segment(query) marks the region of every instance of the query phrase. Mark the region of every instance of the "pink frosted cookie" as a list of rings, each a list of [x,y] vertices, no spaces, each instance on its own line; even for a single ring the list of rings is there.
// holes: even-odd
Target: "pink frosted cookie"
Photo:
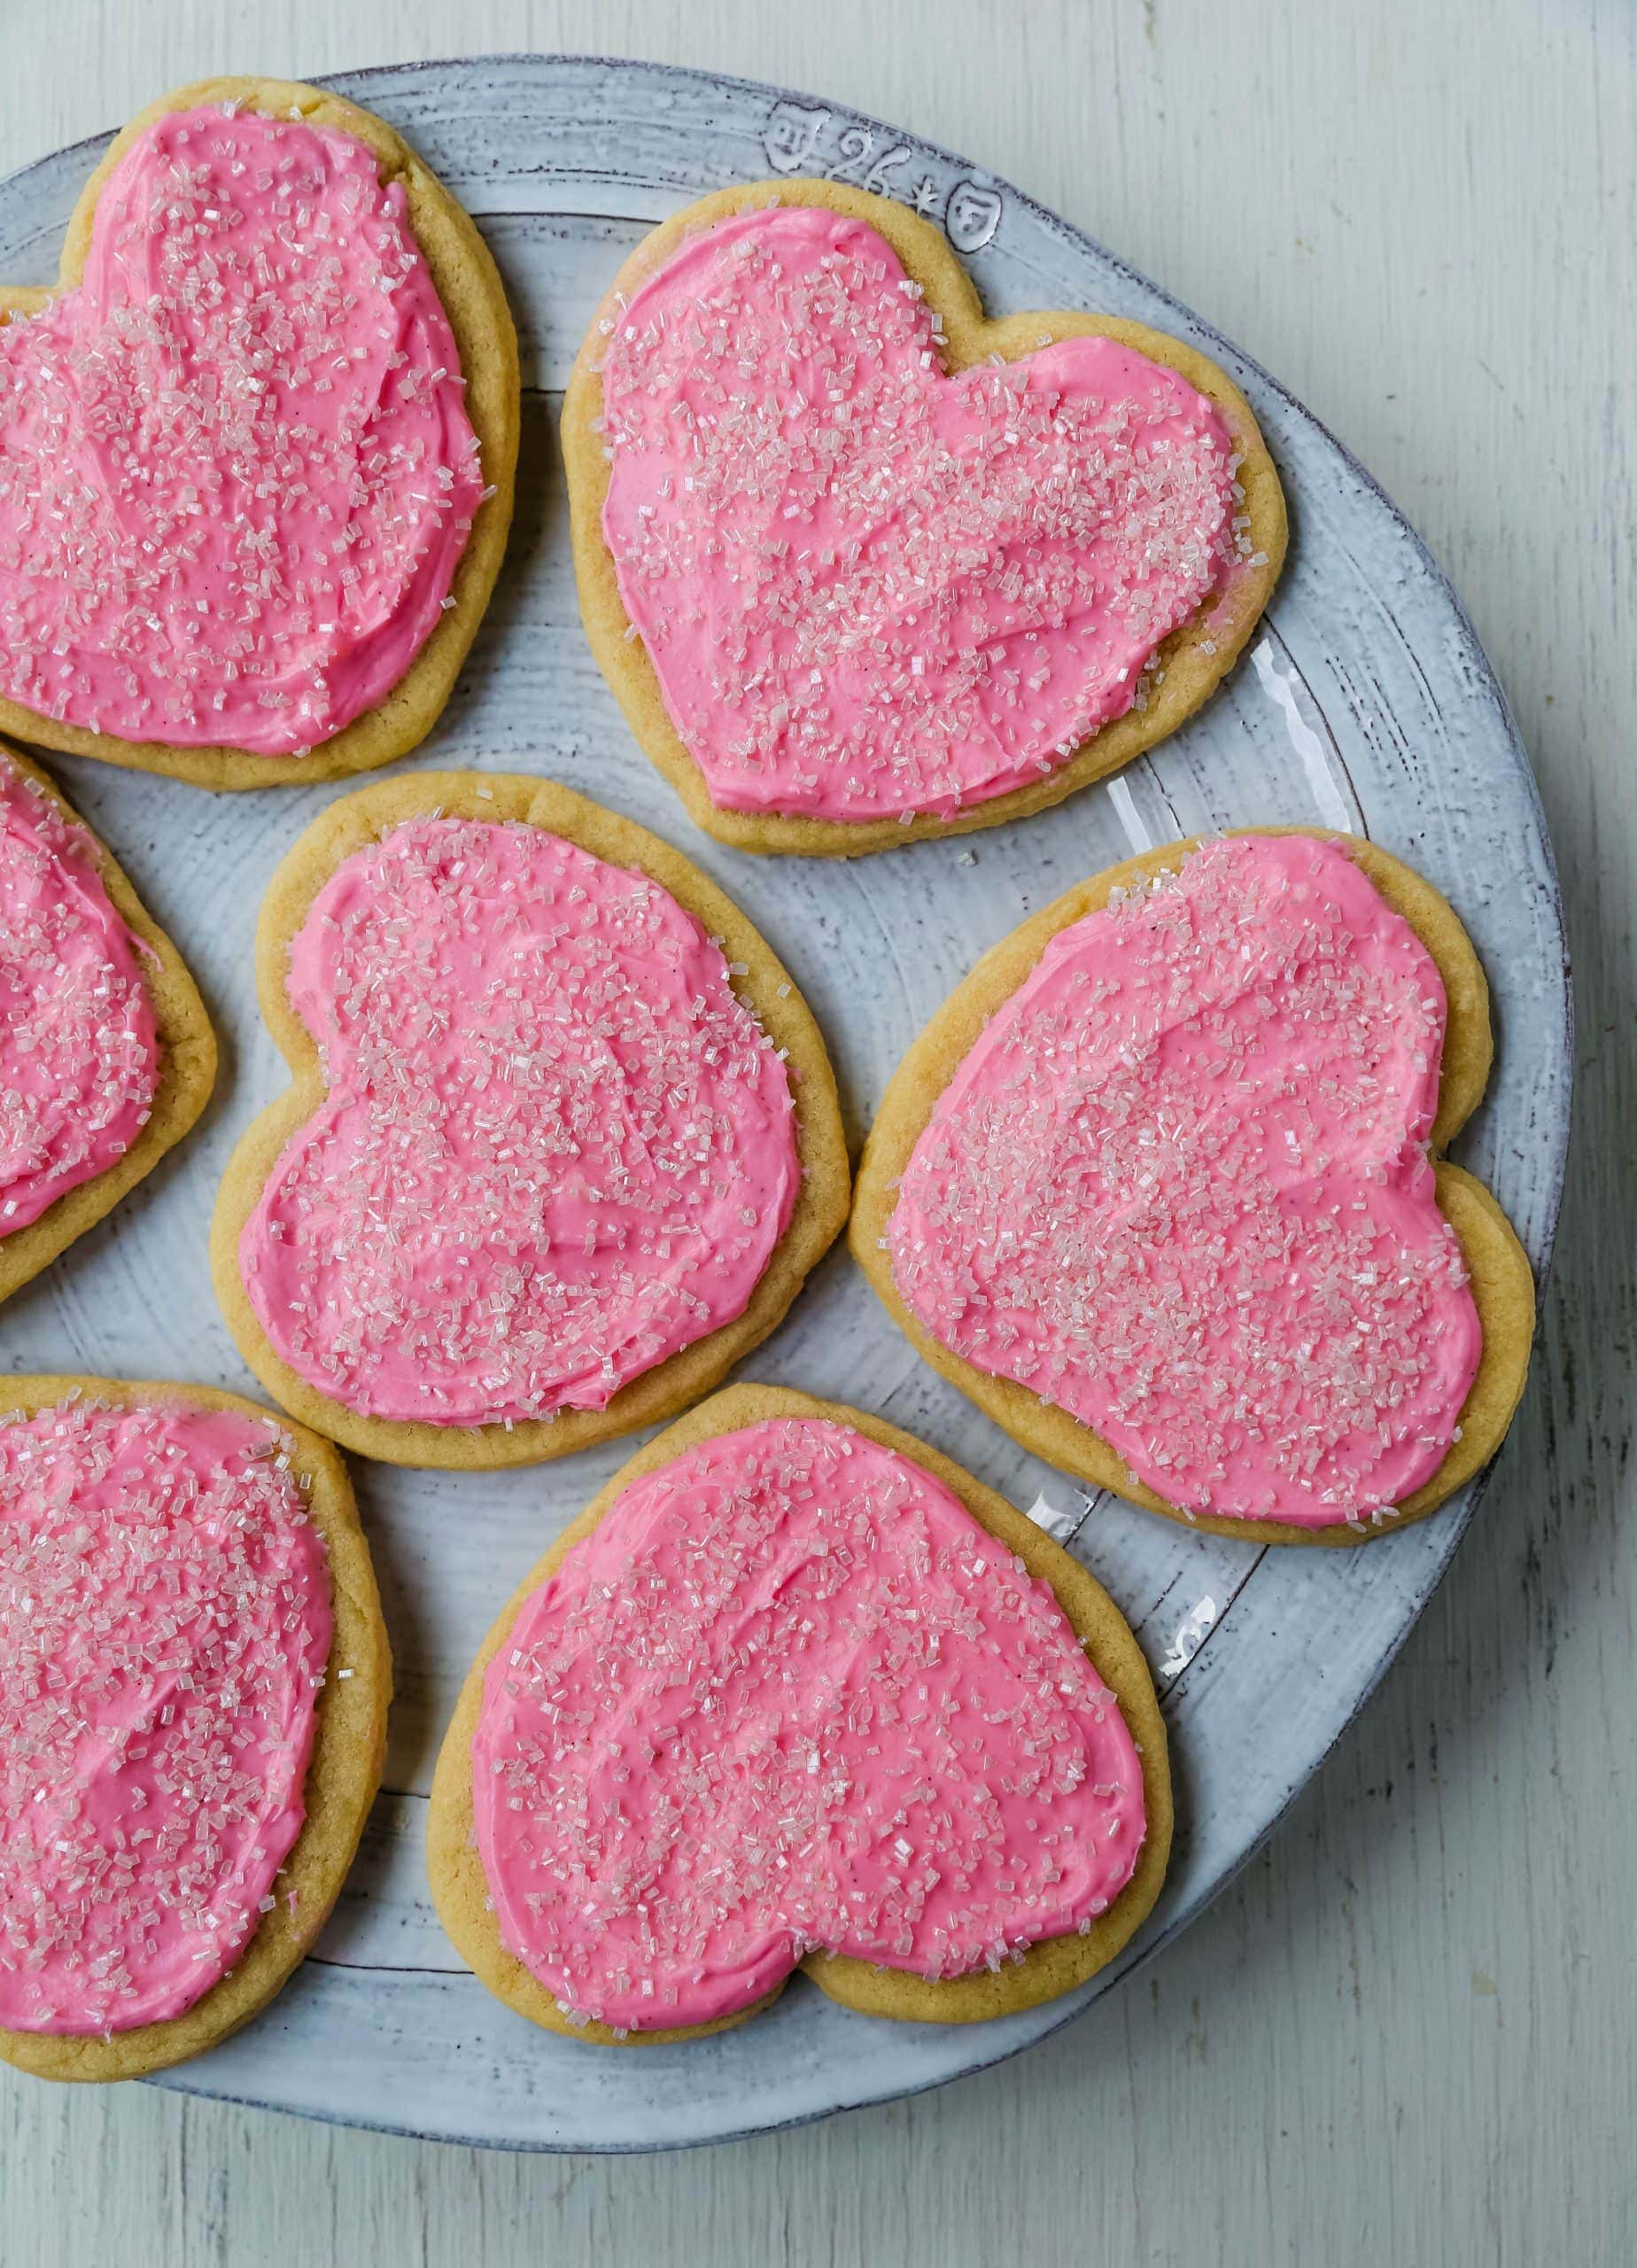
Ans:
[[[197,1389],[58,1379],[8,1381],[0,1414],[0,2055],[48,2078],[112,2078],[158,2069],[213,2044],[263,2005],[298,1963],[337,1894],[378,1779],[390,1671],[370,1567],[344,1469],[333,1450],[234,1397]]]
[[[853,1231],[854,1250],[924,1352],[1027,1443],[1082,1477],[1162,1510],[1261,1540],[1355,1541],[1439,1503],[1496,1448],[1521,1391],[1533,1318],[1529,1268],[1494,1200],[1470,1177],[1434,1159],[1481,1095],[1491,1059],[1486,992],[1469,942],[1449,907],[1407,869],[1362,842],[1281,833],[1230,836],[1152,853],[1070,894],[994,950],[935,1020],[893,1079],[865,1151]]]
[[[516,343],[494,268],[469,220],[384,123],[318,89],[235,79],[190,89],[151,107],[119,136],[70,221],[58,289],[0,293],[0,724],[43,743],[226,788],[330,777],[388,760],[417,742],[441,708],[493,583],[509,510],[517,419]]]
[[[113,860],[37,770],[0,742],[0,1299],[27,1281],[116,1202],[192,1126],[212,1088],[216,1049],[204,1006],[175,948],[150,920]]]
[[[745,848],[849,853],[1034,811],[1130,758],[1190,714],[1231,664],[1265,603],[1284,553],[1284,500],[1248,408],[1223,375],[1196,352],[1135,324],[1085,316],[1027,315],[985,324],[969,283],[935,229],[895,205],[822,182],[724,191],[664,224],[632,254],[583,348],[564,408],[564,434],[583,608],[592,641],[643,743],[703,826]]]
[[[485,1641],[447,1736],[434,1784],[428,1855],[445,1925],[485,1983],[535,2021],[590,2039],[673,2037],[733,2023],[765,2005],[800,1964],[834,1998],[876,2014],[951,2022],[998,2014],[1068,1991],[1113,1956],[1153,1904],[1171,1833],[1164,1734],[1145,1664],[1118,1611],[1085,1572],[1009,1505],[911,1438],[852,1411],[778,1389],[741,1386],[713,1399],[632,1460],[528,1577]]]
[[[260,944],[267,1015],[300,1074],[291,1095],[251,1129],[225,1179],[215,1242],[218,1288],[249,1361],[285,1406],[367,1453],[413,1463],[527,1462],[673,1412],[769,1330],[846,1213],[847,1165],[832,1078],[812,1021],[761,938],[686,860],[626,823],[541,781],[430,774],[332,806],[274,878]]]

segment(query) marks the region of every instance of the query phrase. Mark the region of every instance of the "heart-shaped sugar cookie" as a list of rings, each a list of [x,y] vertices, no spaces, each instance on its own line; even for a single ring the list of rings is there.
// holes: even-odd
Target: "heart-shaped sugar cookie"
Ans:
[[[0,1392],[0,2058],[48,2078],[105,2080],[140,2077],[213,2047],[271,1999],[306,1955],[338,1893],[380,1776],[392,1668],[369,1557],[344,1465],[333,1448],[238,1397],[205,1388],[58,1377],[11,1379]]]
[[[941,1011],[894,1076],[865,1148],[851,1231],[854,1252],[917,1347],[1022,1441],[1083,1480],[1211,1528],[1258,1540],[1354,1542],[1434,1509],[1493,1454],[1523,1390],[1534,1314],[1529,1264],[1493,1199],[1470,1177],[1434,1159],[1481,1097],[1491,1058],[1486,988],[1470,945],[1448,905],[1411,872],[1366,842],[1290,832],[1232,835],[1152,852],[1069,893],[993,950]]]
[[[860,1413],[780,1389],[741,1386],[713,1398],[634,1456],[531,1573],[494,1626],[465,1686],[437,1767],[429,1824],[429,1868],[441,1918],[485,1984],[534,2022],[592,2040],[675,2039],[730,2025],[767,2004],[799,1962],[834,1999],[873,2015],[952,2023],[998,2016],[1072,1990],[1115,1956],[1150,1910],[1163,1878],[1172,1828],[1165,1731],[1141,1649],[1101,1587],[1042,1531],[946,1459]]]
[[[175,947],[151,920],[120,867],[38,769],[0,742],[0,1301],[29,1280],[105,1214],[191,1129],[210,1094],[216,1068],[215,1041],[205,1007]]]
[[[70,221],[56,289],[0,291],[0,726],[43,744],[226,788],[331,778],[389,761],[423,737],[446,699],[494,583],[509,516],[519,408],[516,338],[493,263],[470,221],[385,123],[320,90],[277,82],[221,80],[186,89],[152,106],[116,138]]]
[[[213,1242],[218,1293],[250,1364],[284,1406],[363,1453],[411,1464],[530,1463],[674,1413],[770,1331],[846,1217],[850,1177],[833,1076],[813,1020],[760,936],[701,873],[644,831],[543,780],[428,773],[334,804],[283,862],[264,906],[260,946],[264,1014],[297,1071],[296,1085],[245,1135],[224,1179]]]
[[[1061,314],[984,322],[970,283],[937,229],[888,201],[824,183],[795,181],[722,191],[655,230],[626,263],[580,353],[564,405],[563,432],[583,611],[593,644],[645,748],[706,829],[746,849],[850,853],[1032,812],[1128,761],[1191,713],[1233,663],[1268,599],[1285,548],[1284,498],[1251,412],[1232,384],[1199,352],[1131,322]]]

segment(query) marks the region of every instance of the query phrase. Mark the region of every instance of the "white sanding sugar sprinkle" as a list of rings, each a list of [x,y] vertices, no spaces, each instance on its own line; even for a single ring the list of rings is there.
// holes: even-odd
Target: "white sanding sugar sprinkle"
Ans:
[[[477,1837],[504,1938],[562,2003],[617,2025],[699,2020],[742,2008],[820,1946],[934,1977],[999,1966],[1035,1938],[1061,1934],[1106,1909],[1130,1877],[1145,1829],[1140,1765],[1118,1704],[1050,1590],[918,1464],[827,1419],[772,1419],[703,1443],[632,1485],[520,1612],[508,1648],[491,1665],[473,1754]]]
[[[88,838],[66,820],[50,800],[0,757],[0,1236],[32,1223],[53,1201],[114,1164],[127,1152],[150,1115],[160,1076],[154,1010],[142,973],[139,944],[107,897]]]
[[[752,1011],[736,997],[724,954],[667,891],[535,827],[429,818],[407,823],[342,866],[317,897],[291,955],[291,999],[324,1052],[330,1098],[282,1156],[241,1241],[241,1266],[254,1309],[282,1356],[321,1390],[374,1416],[466,1425],[548,1418],[563,1407],[602,1407],[625,1381],[741,1313],[790,1217],[800,1177],[790,1078]]]
[[[453,331],[407,223],[402,183],[380,183],[374,153],[349,136],[294,121],[211,109],[158,120],[128,150],[102,192],[83,283],[0,330],[0,691],[41,715],[128,738],[296,756],[332,734],[396,685],[440,617],[483,488]]]
[[[1025,984],[997,1012],[937,1105],[907,1167],[887,1238],[897,1288],[929,1332],[981,1369],[1015,1379],[1093,1426],[1167,1502],[1197,1511],[1331,1524],[1400,1502],[1432,1473],[1452,1441],[1482,1342],[1460,1247],[1437,1206],[1426,1146],[1438,1095],[1446,1000],[1435,962],[1412,930],[1335,845],[1238,837],[1206,844],[1173,874],[1126,891],[1055,937]]]
[[[302,1821],[302,1789],[331,1626],[323,1550],[272,1424],[232,1412],[105,1405],[86,1396],[41,1414],[0,1423],[0,2023],[15,2029],[97,2033],[180,2014],[229,1966],[252,1930]]]
[[[1214,407],[1174,373],[1104,338],[1064,341],[1020,363],[985,362],[947,379],[933,322],[883,239],[863,225],[804,207],[739,217],[692,242],[638,293],[609,342],[602,383],[610,478],[602,521],[627,614],[646,641],[672,717],[719,804],[847,818],[950,811],[1038,776],[1132,701],[1153,649],[1220,586],[1249,546],[1234,498],[1230,437]]]

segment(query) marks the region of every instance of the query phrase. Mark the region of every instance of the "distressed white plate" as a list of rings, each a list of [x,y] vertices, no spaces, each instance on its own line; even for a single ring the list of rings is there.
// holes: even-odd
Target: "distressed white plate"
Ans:
[[[1316,821],[1368,833],[1444,889],[1478,943],[1493,992],[1500,1046],[1491,1092],[1455,1153],[1490,1184],[1543,1270],[1557,1210],[1569,1119],[1571,1007],[1553,859],[1534,787],[1501,694],[1448,583],[1369,477],[1276,383],[1103,248],[958,158],[834,105],[656,66],[518,57],[382,69],[333,82],[399,126],[478,220],[501,266],[523,339],[525,392],[517,521],[508,561],[462,685],[415,763],[549,773],[673,839],[732,892],[788,962],[827,1034],[856,1137],[904,1049],[981,950],[1073,882],[1144,846],[1220,824]],[[578,618],[555,424],[569,361],[609,276],[647,228],[709,190],[777,172],[826,173],[909,200],[948,229],[993,312],[1075,306],[1135,316],[1197,342],[1235,374],[1260,417],[1293,507],[1292,555],[1256,647],[1200,718],[1116,780],[1006,829],[842,863],[741,857],[700,835],[632,742],[588,652]],[[500,1600],[634,1444],[501,1477],[354,1467],[391,1623],[398,1683],[384,1788],[342,1903],[313,1957],[261,2019],[164,2084],[350,2123],[508,2147],[615,2149],[693,2143],[772,2127],[923,2088],[1006,2056],[1082,2011],[1120,1975],[1186,1925],[1249,1855],[1368,1695],[1438,1581],[1478,1499],[1480,1481],[1435,1518],[1349,1554],[1269,1550],[1189,1534],[1111,1499],[1088,1506],[919,1363],[843,1254],[834,1254],[747,1372],[860,1403],[927,1438],[1022,1505],[1055,1514],[1139,1631],[1165,1694],[1178,1784],[1179,1836],[1166,1890],[1149,1924],[1115,1965],[1075,1996],[1011,2019],[966,2029],[895,2025],[844,2012],[798,1977],[769,2014],[733,2032],[677,2048],[597,2049],[533,2031],[460,1967],[430,1907],[422,1846],[435,1748],[467,1666]],[[345,787],[222,796],[82,761],[56,766],[197,972],[225,1041],[221,1091],[202,1128],[103,1224],[0,1315],[3,1366],[174,1378],[254,1390],[219,1318],[207,1281],[206,1231],[219,1175],[244,1124],[285,1082],[254,1008],[252,935],[266,880],[299,831]],[[0,183],[0,276],[51,281],[66,217],[104,142],[93,140]]]

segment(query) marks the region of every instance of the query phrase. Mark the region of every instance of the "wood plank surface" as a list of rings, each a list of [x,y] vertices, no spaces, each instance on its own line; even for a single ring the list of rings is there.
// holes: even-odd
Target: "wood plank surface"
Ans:
[[[1372,469],[1450,569],[1515,706],[1538,771],[1568,896],[1580,1016],[1578,1140],[1540,1363],[1512,1453],[1448,1579],[1380,1692],[1260,1858],[1186,1938],[1077,2024],[1018,2060],[934,2095],[783,2136],[675,2157],[539,2159],[415,2144],[132,2087],[70,2092],[0,2076],[0,2264],[438,2263],[828,2263],[1400,2264],[1400,2268],[1618,2268],[1637,2259],[1633,1648],[1637,1533],[1632,1469],[1634,781],[1633,454],[1637,450],[1637,23],[1620,0],[828,0],[821,9],[756,0],[60,0],[50,9],[0,0],[0,170],[117,121],[167,86],[220,69],[311,74],[407,57],[528,47],[631,53],[746,73],[848,101],[968,153],[1094,231],[1264,361]]]

